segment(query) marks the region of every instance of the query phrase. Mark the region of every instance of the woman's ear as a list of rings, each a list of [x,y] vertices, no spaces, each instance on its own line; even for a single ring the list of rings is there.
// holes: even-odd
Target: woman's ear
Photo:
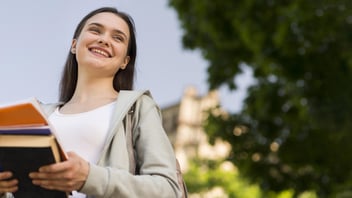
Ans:
[[[72,40],[71,49],[71,53],[74,54],[76,53],[76,46],[77,40],[75,39]]]
[[[130,60],[130,56],[126,56],[124,60],[123,65],[121,67],[122,70],[125,69],[128,64]]]

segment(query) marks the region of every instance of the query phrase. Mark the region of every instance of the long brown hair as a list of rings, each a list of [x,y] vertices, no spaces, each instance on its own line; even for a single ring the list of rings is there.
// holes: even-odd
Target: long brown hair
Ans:
[[[120,17],[127,23],[129,30],[130,34],[130,38],[128,46],[127,54],[130,58],[129,62],[124,70],[120,70],[115,74],[113,82],[113,86],[116,91],[125,90],[133,90],[135,67],[135,63],[137,52],[137,48],[135,32],[135,27],[133,19],[126,13],[118,11],[116,8],[110,7],[103,7],[92,11],[85,16],[80,22],[76,28],[75,33],[74,31],[73,39],[77,39],[81,32],[88,19],[92,17],[97,14],[105,12],[113,13]],[[65,103],[69,101],[72,97],[76,88],[77,81],[78,75],[78,66],[76,58],[76,55],[69,52],[66,60],[61,79],[60,86],[59,100]]]

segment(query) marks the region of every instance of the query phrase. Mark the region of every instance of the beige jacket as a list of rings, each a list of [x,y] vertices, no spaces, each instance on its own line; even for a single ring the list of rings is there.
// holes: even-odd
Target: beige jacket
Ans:
[[[162,126],[162,122],[160,110],[148,92],[140,91],[120,91],[117,101],[116,109],[111,124],[106,145],[100,157],[98,164],[90,164],[89,176],[80,192],[87,194],[89,198],[172,198],[177,198],[182,196],[177,182],[176,167],[174,152],[169,140]],[[125,114],[129,108],[128,104],[139,95],[143,95],[137,101],[134,115],[135,131],[133,134],[133,140],[137,157],[136,161],[140,168],[140,175],[133,175],[129,173],[129,158],[126,145],[126,141],[123,123],[122,121]],[[57,105],[44,105],[47,114],[50,115]]]

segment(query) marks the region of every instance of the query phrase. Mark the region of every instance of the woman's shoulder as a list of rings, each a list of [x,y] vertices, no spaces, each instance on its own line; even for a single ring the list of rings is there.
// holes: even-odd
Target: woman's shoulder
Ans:
[[[133,96],[134,95],[146,95],[150,97],[152,97],[151,94],[150,90],[144,89],[142,90],[120,90],[119,93],[120,94]]]
[[[136,107],[140,111],[147,111],[151,109],[156,107],[156,109],[160,110],[159,106],[158,105],[152,96],[151,92],[148,90],[124,90],[119,92],[121,93],[119,94],[123,94],[125,99],[131,101],[135,101]]]
[[[149,90],[145,90],[141,92],[143,92],[143,93],[139,99],[139,102],[145,106],[158,106],[151,93]]]
[[[123,96],[129,99],[127,100],[134,100],[134,99],[138,102],[144,104],[156,104],[155,100],[154,100],[150,91],[151,90],[121,90],[119,93],[125,95]]]

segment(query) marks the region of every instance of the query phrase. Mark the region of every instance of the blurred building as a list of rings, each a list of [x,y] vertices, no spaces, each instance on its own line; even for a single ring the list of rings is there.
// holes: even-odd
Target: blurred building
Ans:
[[[230,150],[230,146],[226,143],[222,141],[216,141],[215,146],[209,145],[207,136],[203,129],[203,124],[207,117],[207,113],[210,108],[218,106],[220,103],[218,92],[214,91],[210,92],[203,96],[199,96],[196,89],[193,87],[187,87],[179,103],[166,107],[162,109],[163,121],[164,127],[174,147],[176,155],[179,161],[183,171],[187,171],[188,167],[188,160],[196,157],[210,159],[215,159],[225,157]]]

